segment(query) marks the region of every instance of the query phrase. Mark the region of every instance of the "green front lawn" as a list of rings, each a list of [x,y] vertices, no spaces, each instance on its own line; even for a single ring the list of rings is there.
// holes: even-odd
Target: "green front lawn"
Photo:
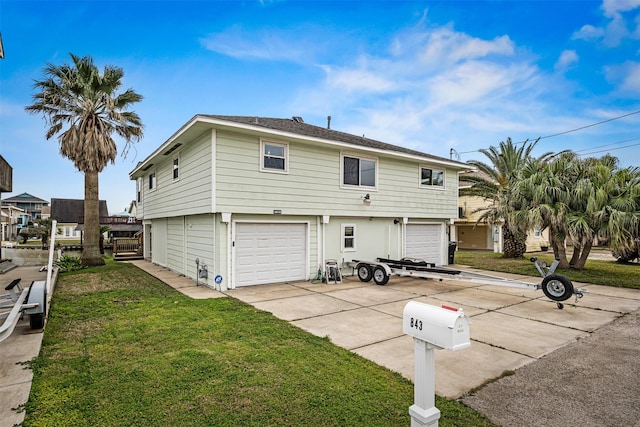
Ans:
[[[328,339],[314,336],[274,316],[232,298],[197,300],[188,298],[130,264],[111,262],[104,266],[63,274],[59,277],[40,355],[32,363],[34,378],[30,399],[26,406],[25,426],[299,426],[406,426],[410,424],[408,409],[413,402],[413,384],[402,376],[332,344]],[[437,398],[436,404],[442,413],[440,426],[490,426],[482,415],[455,401]]]
[[[640,289],[640,264],[636,263],[630,264],[624,264],[618,263],[614,260],[609,261],[597,260],[587,260],[585,267],[582,271],[570,269],[557,269],[556,272],[565,276],[574,282],[579,282],[629,288]],[[459,250],[455,254],[454,260],[456,264],[466,265],[483,270],[496,271],[534,276],[540,276],[530,258],[535,256],[550,265],[553,261],[553,252],[528,254],[520,259],[510,259],[502,258],[502,254],[482,251]]]

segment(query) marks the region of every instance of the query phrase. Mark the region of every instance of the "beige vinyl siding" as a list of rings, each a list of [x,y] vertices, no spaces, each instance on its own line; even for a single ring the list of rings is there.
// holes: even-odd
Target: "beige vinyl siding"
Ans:
[[[212,188],[211,139],[210,133],[205,133],[202,137],[181,147],[172,154],[159,156],[158,161],[149,171],[156,170],[157,187],[155,191],[150,191],[148,187],[148,174],[145,175],[145,185],[143,192],[144,218],[152,218],[210,213],[211,209]],[[178,153],[180,157],[179,180],[173,180],[173,159]]]
[[[492,249],[491,232],[492,228],[484,224],[479,224],[474,229],[474,225],[457,225],[457,244],[459,249]]]
[[[184,217],[173,217],[167,219],[167,267],[170,269],[183,274],[185,262],[185,234]]]
[[[479,217],[484,213],[482,212],[474,212],[476,209],[489,206],[490,202],[481,197],[473,196],[461,196],[459,200],[459,205],[462,209],[464,216],[464,221],[475,223]]]
[[[339,147],[318,147],[301,141],[273,140],[277,142],[289,144],[289,174],[260,172],[260,137],[219,131],[217,135],[216,204],[218,211],[263,214],[272,214],[274,210],[281,210],[284,215],[305,215],[392,216],[400,214],[404,216],[426,218],[453,218],[457,216],[457,172],[452,170],[446,171],[445,189],[419,188],[419,166],[426,163],[415,160],[402,160],[385,156],[377,156],[378,191],[367,188],[340,188],[341,160]],[[353,156],[374,157],[371,153],[360,152],[356,150],[341,150],[346,154]],[[369,192],[372,201],[371,205],[365,205],[361,198]]]

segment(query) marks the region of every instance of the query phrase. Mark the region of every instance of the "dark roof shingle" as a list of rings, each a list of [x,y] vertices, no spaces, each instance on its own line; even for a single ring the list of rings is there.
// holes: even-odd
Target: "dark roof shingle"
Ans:
[[[379,141],[367,138],[363,136],[359,136],[305,123],[301,120],[291,119],[258,117],[254,116],[235,116],[213,115],[202,115],[202,117],[233,122],[275,130],[287,132],[305,136],[346,143],[364,147],[430,158],[437,160],[450,162],[451,160],[441,157]]]

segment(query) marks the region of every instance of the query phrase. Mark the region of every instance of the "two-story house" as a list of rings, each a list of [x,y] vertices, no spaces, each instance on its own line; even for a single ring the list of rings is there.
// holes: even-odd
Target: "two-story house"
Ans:
[[[448,230],[458,214],[458,172],[469,168],[465,164],[394,145],[305,123],[299,116],[289,119],[207,115],[196,115],[129,173],[137,188],[137,217],[143,220],[145,258],[192,278],[196,277],[196,259],[208,268],[207,284],[223,289],[279,282],[310,280],[329,258],[336,260],[346,273],[351,271],[347,264],[354,259],[373,260],[378,257],[397,258],[407,257],[424,259],[439,264],[447,264]]]
[[[2,201],[4,205],[9,205],[17,207],[23,210],[28,217],[28,221],[23,225],[27,227],[28,223],[41,218],[41,212],[43,207],[49,206],[49,202],[25,192],[21,194],[3,199]]]

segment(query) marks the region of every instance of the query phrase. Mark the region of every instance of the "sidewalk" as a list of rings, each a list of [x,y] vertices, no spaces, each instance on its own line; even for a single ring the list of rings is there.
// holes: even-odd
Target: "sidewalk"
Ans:
[[[9,427],[22,423],[25,413],[17,411],[13,408],[20,408],[28,401],[33,375],[32,371],[25,363],[30,361],[39,354],[44,330],[30,330],[29,319],[26,315],[17,325],[12,335],[0,344],[0,427]],[[29,286],[33,280],[46,280],[46,272],[39,272],[40,266],[33,267],[18,267],[10,270],[4,274],[0,275],[0,283],[4,292],[4,286],[17,278],[21,278],[21,283],[24,287]]]

